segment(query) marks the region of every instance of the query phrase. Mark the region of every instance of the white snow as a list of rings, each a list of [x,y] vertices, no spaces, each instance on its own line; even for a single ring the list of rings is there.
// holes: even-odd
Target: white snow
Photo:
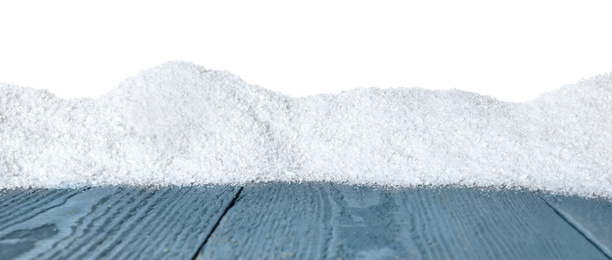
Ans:
[[[246,83],[228,72],[210,71],[189,63],[168,62],[123,82],[119,87],[97,99],[59,99],[49,92],[0,83],[0,189],[39,187],[77,187],[89,185],[132,185],[143,186],[233,184],[275,181],[322,181],[396,187],[408,187],[424,185],[449,185],[515,188],[589,196],[612,197],[612,73],[598,76],[570,85],[526,103],[507,103],[473,93],[455,90],[435,91],[416,88],[381,89],[355,89],[338,94],[292,98]]]

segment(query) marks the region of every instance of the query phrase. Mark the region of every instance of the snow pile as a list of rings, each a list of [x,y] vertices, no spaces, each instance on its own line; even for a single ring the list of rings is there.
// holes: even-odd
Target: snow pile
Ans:
[[[457,90],[434,91],[417,88],[403,89],[356,89],[338,94],[292,98],[251,85],[226,72],[208,71],[189,63],[171,62],[146,71],[124,82],[116,89],[97,99],[60,99],[45,91],[0,84],[0,189],[32,187],[72,187],[88,185],[154,185],[239,184],[270,181],[323,181],[386,186],[447,185],[523,188],[589,196],[612,197],[612,74],[598,76],[558,90],[526,103],[504,103],[491,98]]]

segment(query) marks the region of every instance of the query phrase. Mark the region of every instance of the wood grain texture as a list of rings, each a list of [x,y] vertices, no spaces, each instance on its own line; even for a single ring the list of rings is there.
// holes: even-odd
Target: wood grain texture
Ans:
[[[330,184],[270,184],[245,187],[234,206],[229,210],[198,255],[198,259],[431,259],[606,259],[605,255],[563,219],[535,193],[506,191],[488,192],[469,189],[418,189],[394,191]]]
[[[574,196],[554,196],[543,194],[542,197],[553,207],[571,224],[582,233],[586,237],[592,241],[595,245],[612,260],[612,201],[599,199],[590,199]]]
[[[190,259],[197,251],[235,195],[239,188],[233,187],[167,188],[156,190],[134,188],[108,187],[83,190],[46,190],[6,192],[0,194],[0,259],[102,259]]]

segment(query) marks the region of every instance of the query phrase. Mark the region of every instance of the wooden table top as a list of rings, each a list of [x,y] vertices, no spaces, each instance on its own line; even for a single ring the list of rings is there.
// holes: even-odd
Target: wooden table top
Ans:
[[[461,188],[429,188],[387,189],[326,183],[308,183],[302,184],[272,183],[241,187],[233,186],[173,187],[154,189],[131,187],[97,187],[82,189],[49,189],[6,191],[0,192],[0,259],[302,259],[612,259],[612,201],[523,191],[501,190],[497,191]]]

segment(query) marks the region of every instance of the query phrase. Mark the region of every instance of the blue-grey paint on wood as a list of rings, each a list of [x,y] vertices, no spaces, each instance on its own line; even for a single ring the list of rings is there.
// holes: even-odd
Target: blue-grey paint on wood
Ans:
[[[57,190],[13,191],[0,193],[0,259],[101,259],[188,259],[195,255],[201,245],[238,191],[237,187],[220,187],[209,187],[166,188],[157,190],[119,187],[95,188],[84,190],[61,189]]]
[[[610,244],[612,209],[611,202],[573,197],[554,196],[514,191],[483,191],[451,188],[429,189],[384,190],[355,186],[328,184],[271,184],[246,187],[197,256],[214,259],[241,258],[328,258],[387,259],[391,258],[460,259],[604,259]],[[189,259],[198,249],[238,192],[239,187],[171,188],[157,190],[111,187],[110,188],[8,191],[0,192],[0,259],[93,258],[124,259]]]
[[[610,258],[612,259],[612,201],[600,199],[590,199],[574,196],[554,196],[543,194],[542,197],[548,201],[550,205],[556,209],[567,221],[573,225],[588,238]]]
[[[414,189],[397,191],[329,184],[269,184],[245,187],[235,204],[227,213],[200,252],[198,259],[404,259],[408,258],[419,259],[606,259],[605,255],[562,218],[535,193],[514,191],[502,191],[490,192],[467,189],[444,188],[438,189]]]

